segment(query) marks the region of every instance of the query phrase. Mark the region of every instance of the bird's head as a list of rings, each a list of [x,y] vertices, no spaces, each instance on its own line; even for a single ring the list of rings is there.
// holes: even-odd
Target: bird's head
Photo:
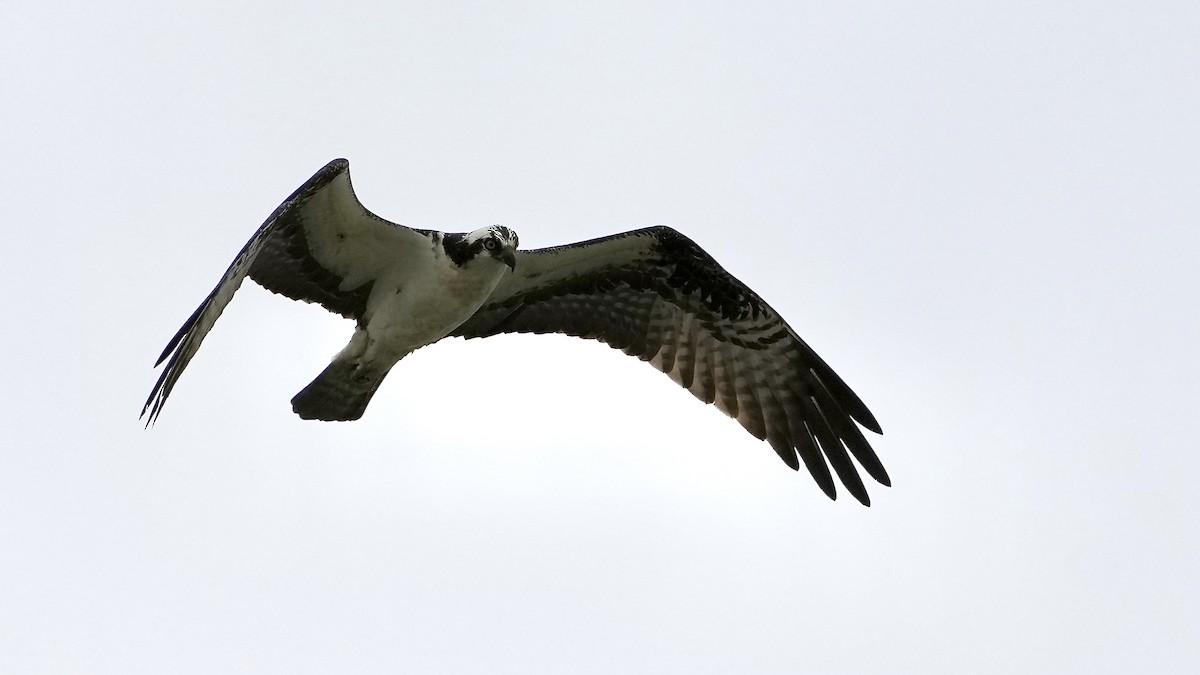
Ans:
[[[500,225],[494,225],[482,228],[461,236],[453,245],[457,250],[458,256],[452,255],[460,266],[480,256],[488,256],[508,266],[511,270],[515,270],[516,260],[516,251],[519,245],[519,240],[515,232],[508,228]]]

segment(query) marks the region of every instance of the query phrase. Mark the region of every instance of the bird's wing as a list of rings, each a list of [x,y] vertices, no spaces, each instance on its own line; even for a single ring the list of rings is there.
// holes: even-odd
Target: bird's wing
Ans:
[[[177,381],[204,338],[247,276],[266,288],[293,299],[320,304],[328,310],[350,318],[362,318],[373,280],[395,260],[395,252],[406,247],[429,247],[433,243],[428,232],[411,229],[386,221],[366,210],[356,198],[350,180],[347,160],[340,159],[330,162],[289,196],[270,216],[244,246],[217,285],[166,346],[155,366],[170,358],[140,413],[148,416],[147,425],[156,419]]]
[[[470,338],[506,333],[561,333],[598,340],[650,363],[701,399],[737,419],[754,437],[766,439],[787,465],[798,470],[797,454],[826,495],[837,497],[829,464],[851,494],[866,505],[870,501],[850,455],[879,483],[891,485],[887,473],[855,422],[879,434],[881,426],[856,394],[756,293],[727,272],[693,241],[668,227],[654,227],[570,245],[518,253],[515,272],[503,279],[488,301],[453,334]]]

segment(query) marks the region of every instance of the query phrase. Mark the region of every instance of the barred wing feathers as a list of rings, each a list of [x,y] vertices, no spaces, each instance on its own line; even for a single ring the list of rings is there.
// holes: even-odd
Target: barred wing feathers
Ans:
[[[851,494],[869,506],[869,498],[850,455],[879,483],[891,485],[886,471],[855,423],[880,434],[880,426],[865,405],[831,368],[758,295],[726,271],[694,242],[669,227],[653,227],[565,246],[518,253],[515,273],[504,279],[486,303],[453,334],[471,338],[506,333],[561,333],[600,341],[650,363],[706,403],[714,404],[757,438],[766,440],[788,466],[798,470],[799,458],[828,497],[837,498],[830,467]]]

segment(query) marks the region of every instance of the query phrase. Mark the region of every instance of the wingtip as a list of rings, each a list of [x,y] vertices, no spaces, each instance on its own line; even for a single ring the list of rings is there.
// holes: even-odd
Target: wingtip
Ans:
[[[833,501],[837,501],[837,493],[836,486],[833,482],[826,483],[818,480],[818,485],[829,499]]]
[[[152,427],[155,420],[154,415],[146,416],[146,408],[144,407],[137,419],[142,422],[144,418],[144,424],[143,428],[148,430]]]
[[[768,438],[769,444],[784,463],[790,468],[795,471],[799,471],[800,463],[796,451],[791,444],[782,439],[772,438]]]
[[[861,490],[853,489],[849,486],[845,486],[850,494],[862,505],[869,508],[871,505],[871,499],[869,493],[864,489]],[[833,501],[837,501],[837,495],[835,487],[831,485],[828,490],[825,490],[826,495]],[[822,490],[826,487],[822,485]]]
[[[145,419],[144,429],[149,429],[154,426],[162,406],[162,401],[155,401],[157,389],[145,403],[138,417],[139,421]]]
[[[861,491],[847,488],[859,503],[866,507],[870,507],[871,501],[869,494],[866,491],[864,487]]]
[[[864,490],[860,491],[847,487],[847,489],[854,498],[865,507],[871,507],[871,502],[870,495]],[[833,501],[837,501],[837,494],[836,485],[832,483],[826,484],[818,481],[818,484],[827,497]]]

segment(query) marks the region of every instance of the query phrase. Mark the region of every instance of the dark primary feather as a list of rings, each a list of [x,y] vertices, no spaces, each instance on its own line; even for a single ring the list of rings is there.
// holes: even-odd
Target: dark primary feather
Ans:
[[[837,494],[830,467],[851,494],[869,506],[869,498],[850,456],[881,484],[891,485],[886,471],[855,423],[880,434],[880,426],[865,405],[830,367],[757,294],[727,272],[694,242],[669,227],[655,227],[560,247],[518,253],[515,273],[503,280],[486,304],[452,334],[470,338],[506,333],[560,333],[598,340],[654,365],[702,401],[713,404],[737,420],[754,436],[767,440],[785,463],[797,470],[801,460],[823,490],[833,499]]]

